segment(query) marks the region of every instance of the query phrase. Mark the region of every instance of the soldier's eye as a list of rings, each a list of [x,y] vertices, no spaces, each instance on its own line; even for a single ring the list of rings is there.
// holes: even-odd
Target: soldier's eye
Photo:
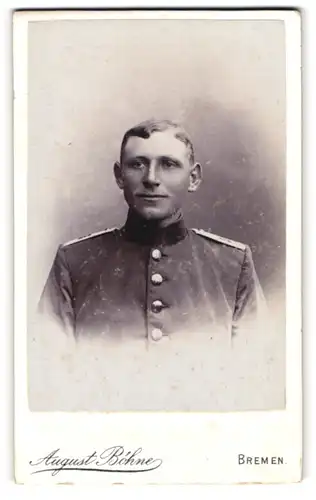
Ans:
[[[163,158],[161,161],[162,166],[168,168],[176,167],[177,165],[177,163],[171,159],[169,158]]]
[[[145,164],[143,160],[139,159],[136,159],[134,160],[130,162],[129,161],[129,166],[133,168],[142,168]]]

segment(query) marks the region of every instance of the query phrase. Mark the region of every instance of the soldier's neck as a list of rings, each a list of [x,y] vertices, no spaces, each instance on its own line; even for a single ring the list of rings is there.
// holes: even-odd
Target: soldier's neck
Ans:
[[[171,214],[167,217],[163,219],[146,219],[142,217],[137,213],[130,208],[128,214],[128,219],[132,220],[138,223],[144,227],[156,229],[157,230],[166,228],[178,222],[183,220],[183,213],[181,209],[177,209]]]

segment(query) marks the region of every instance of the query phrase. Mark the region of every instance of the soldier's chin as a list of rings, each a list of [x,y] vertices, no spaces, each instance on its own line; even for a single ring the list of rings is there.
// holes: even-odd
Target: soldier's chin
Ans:
[[[160,220],[164,219],[168,217],[168,213],[165,213],[165,211],[160,209],[157,207],[141,207],[143,208],[138,208],[137,211],[144,219],[149,220]]]

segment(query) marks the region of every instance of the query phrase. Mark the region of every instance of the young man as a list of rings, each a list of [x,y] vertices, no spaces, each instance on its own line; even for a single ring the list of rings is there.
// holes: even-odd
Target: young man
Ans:
[[[184,338],[200,334],[209,340],[218,337],[229,343],[233,334],[243,327],[255,328],[264,304],[264,300],[248,246],[201,230],[193,230],[186,227],[181,208],[185,197],[198,189],[202,177],[200,164],[195,162],[192,143],[186,132],[176,123],[166,120],[159,121],[149,120],[134,127],[126,132],[122,142],[120,160],[114,164],[114,174],[119,188],[123,190],[129,209],[125,225],[119,229],[106,230],[60,245],[40,302],[40,310],[48,313],[76,337],[95,335],[116,339],[143,339],[154,344],[180,335]]]

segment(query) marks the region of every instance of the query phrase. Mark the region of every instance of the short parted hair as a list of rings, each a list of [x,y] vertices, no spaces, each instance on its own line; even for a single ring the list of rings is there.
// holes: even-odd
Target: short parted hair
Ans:
[[[121,163],[122,161],[124,149],[129,138],[132,137],[140,137],[146,139],[150,137],[154,132],[163,132],[167,130],[174,130],[174,136],[186,145],[188,151],[188,155],[190,163],[194,165],[194,151],[193,144],[188,134],[180,124],[174,121],[168,120],[166,119],[162,120],[151,119],[144,121],[126,131],[123,137],[121,145],[120,158]]]

